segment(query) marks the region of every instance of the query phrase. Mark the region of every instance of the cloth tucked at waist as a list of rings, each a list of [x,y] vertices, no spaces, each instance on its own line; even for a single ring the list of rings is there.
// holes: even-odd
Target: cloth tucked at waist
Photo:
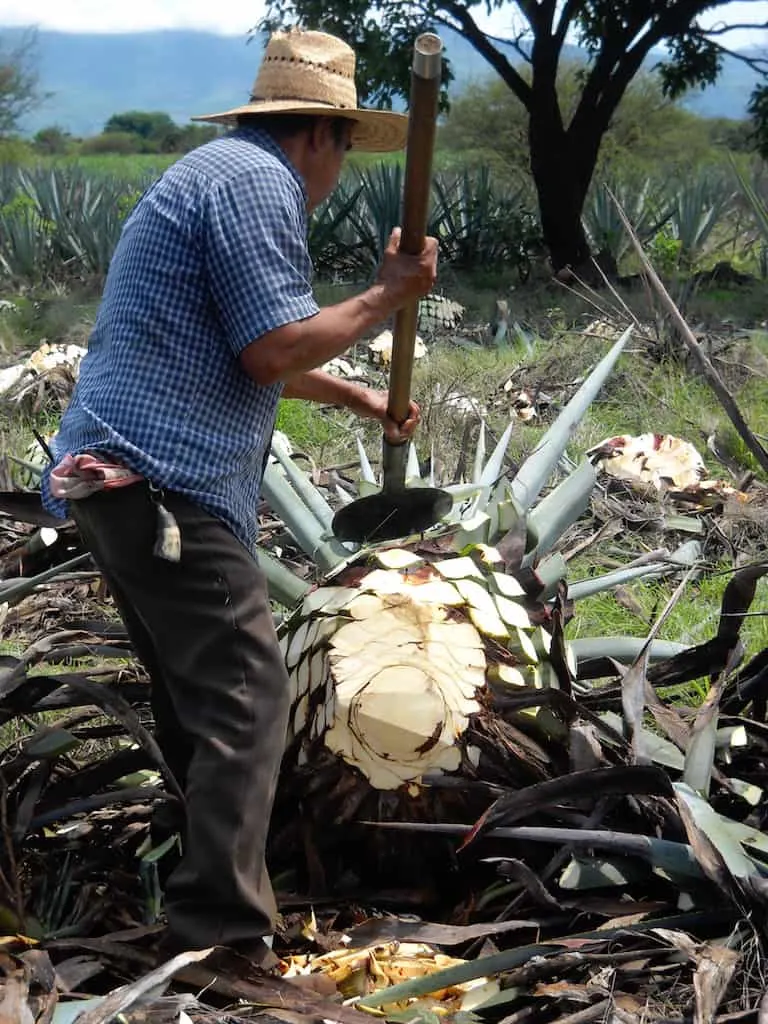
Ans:
[[[83,499],[101,490],[123,487],[139,482],[144,479],[141,475],[119,464],[103,460],[90,452],[76,455],[66,454],[61,461],[50,473],[50,489],[53,496],[60,499],[69,500]]]

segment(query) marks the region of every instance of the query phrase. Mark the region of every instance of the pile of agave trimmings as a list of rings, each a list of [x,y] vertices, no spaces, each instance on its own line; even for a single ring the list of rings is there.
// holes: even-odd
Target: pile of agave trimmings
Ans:
[[[399,547],[379,551],[373,557],[376,566],[349,586],[322,586],[311,592],[281,629],[281,641],[292,684],[292,704],[287,743],[299,764],[306,763],[310,745],[318,741],[362,772],[375,789],[413,788],[426,773],[457,771],[464,756],[476,764],[480,751],[462,742],[470,717],[480,710],[483,691],[488,683],[510,687],[558,685],[548,660],[550,634],[532,623],[524,606],[525,594],[517,580],[503,572],[502,556],[493,548],[478,543],[460,555],[429,561]]]

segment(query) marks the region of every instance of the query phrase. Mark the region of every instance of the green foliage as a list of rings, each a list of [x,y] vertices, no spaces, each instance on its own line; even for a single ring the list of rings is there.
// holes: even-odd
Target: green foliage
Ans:
[[[165,152],[172,152],[176,150],[180,130],[166,112],[145,112],[136,110],[112,115],[105,124],[103,134],[119,133],[135,136],[152,151]]]
[[[688,25],[685,31],[668,35],[671,60],[660,63],[659,70],[666,94],[673,98],[681,96],[691,88],[712,85],[717,79],[722,67],[723,58],[721,48],[698,31],[688,31]]]
[[[703,168],[693,177],[681,182],[676,193],[669,220],[669,226],[672,234],[680,243],[679,259],[686,268],[692,267],[703,253],[717,225],[727,217],[733,206],[734,190],[719,170]]]
[[[647,247],[647,252],[652,264],[659,274],[666,276],[671,275],[678,267],[682,250],[682,242],[665,228],[655,234]]]
[[[63,156],[72,150],[72,138],[69,133],[57,126],[49,126],[37,132],[33,140],[33,146],[36,152],[46,156]]]
[[[81,143],[80,153],[87,156],[105,154],[128,155],[142,152],[142,138],[129,132],[114,131],[86,139]]]
[[[85,140],[81,147],[81,152],[87,154],[114,153],[118,154],[141,153],[184,153],[216,137],[217,131],[216,126],[190,124],[183,126],[177,125],[166,112],[129,111],[112,115],[106,123],[102,134]]]

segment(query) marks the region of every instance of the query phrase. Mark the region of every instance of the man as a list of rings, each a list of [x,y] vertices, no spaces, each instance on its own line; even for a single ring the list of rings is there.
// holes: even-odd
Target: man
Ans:
[[[42,484],[47,508],[74,517],[108,583],[138,653],[150,673],[157,741],[185,796],[183,856],[166,882],[167,950],[228,946],[263,964],[269,957],[264,938],[272,933],[276,909],[265,864],[265,844],[288,714],[288,679],[275,637],[264,580],[255,557],[257,500],[279,396],[339,404],[379,421],[391,441],[410,436],[420,415],[414,403],[404,425],[388,419],[386,394],[338,380],[317,369],[394,311],[430,291],[436,272],[436,242],[431,238],[417,258],[399,254],[394,232],[375,283],[355,297],[319,310],[312,293],[306,217],[335,187],[347,149],[392,150],[403,146],[407,119],[398,114],[357,108],[353,50],[323,33],[293,31],[270,38],[249,104],[201,119],[237,125],[235,131],[197,149],[172,166],[144,195],[128,220],[114,255],[79,382],[52,447],[55,463]]]

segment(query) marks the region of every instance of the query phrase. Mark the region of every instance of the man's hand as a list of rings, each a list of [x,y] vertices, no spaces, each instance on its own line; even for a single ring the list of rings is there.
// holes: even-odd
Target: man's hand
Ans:
[[[287,399],[301,399],[345,407],[360,417],[376,419],[381,422],[387,440],[395,444],[402,443],[411,437],[420,421],[420,410],[416,402],[410,401],[408,415],[404,423],[398,424],[387,415],[388,392],[365,387],[333,376],[321,370],[316,369],[293,377],[287,382],[282,395]]]
[[[392,230],[377,277],[378,283],[384,286],[386,292],[393,304],[393,308],[399,308],[428,294],[434,285],[437,275],[438,242],[435,238],[427,237],[422,252],[418,255],[408,255],[399,251],[401,228]]]
[[[412,399],[409,404],[408,416],[403,423],[399,424],[387,414],[388,392],[371,389],[361,389],[360,398],[354,402],[353,411],[363,418],[373,418],[381,422],[386,439],[393,444],[400,444],[408,440],[414,433],[420,421],[421,415],[419,407]]]

